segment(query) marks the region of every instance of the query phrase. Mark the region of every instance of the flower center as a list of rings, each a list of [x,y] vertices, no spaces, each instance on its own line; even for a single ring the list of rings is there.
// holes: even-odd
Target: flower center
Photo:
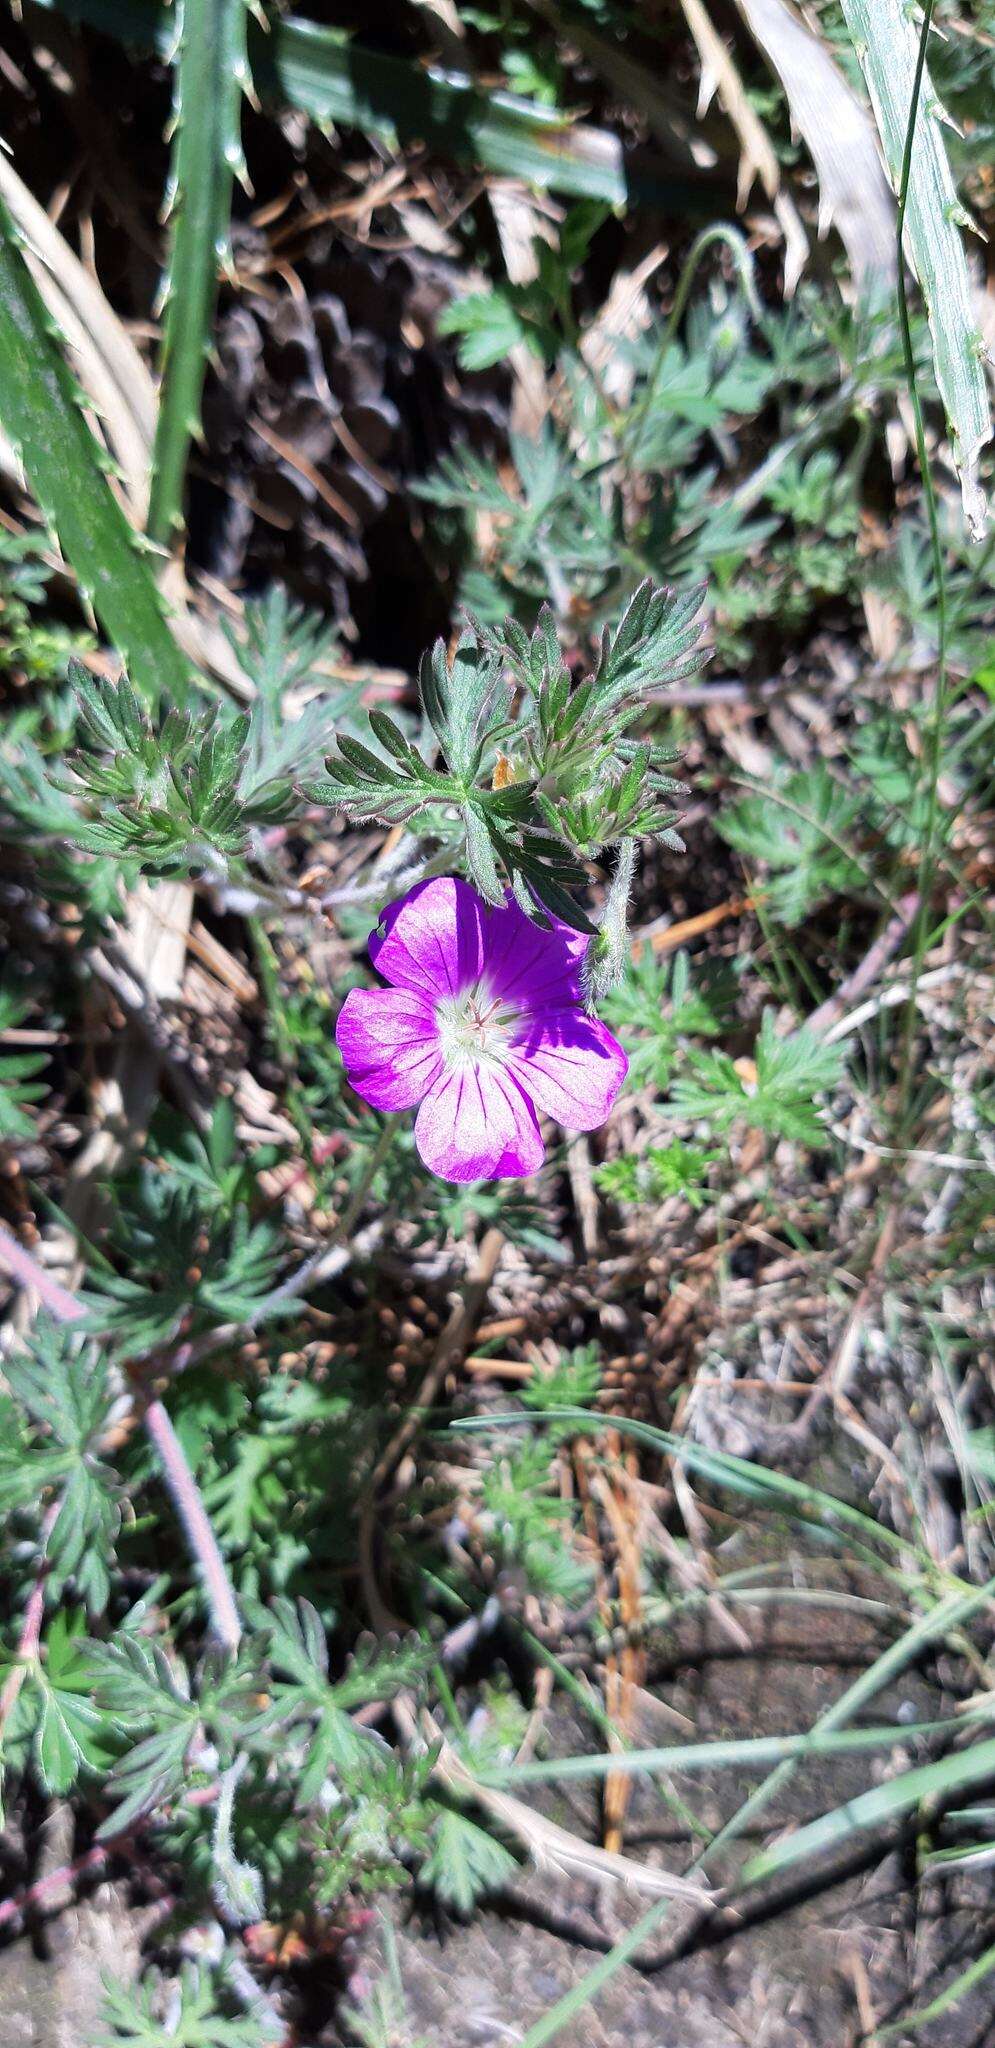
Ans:
[[[481,1062],[500,1063],[504,1059],[512,1031],[520,1016],[519,1008],[493,992],[484,981],[478,981],[455,996],[441,1000],[435,1009],[445,1059],[449,1065]]]

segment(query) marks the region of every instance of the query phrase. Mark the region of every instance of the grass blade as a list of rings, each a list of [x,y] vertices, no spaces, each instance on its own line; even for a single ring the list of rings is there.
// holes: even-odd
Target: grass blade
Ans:
[[[962,1971],[929,2003],[907,2014],[900,2021],[877,2027],[875,2037],[877,2042],[899,2034],[906,2034],[917,2031],[941,2017],[995,1970],[995,1945],[987,1948]]]
[[[160,373],[160,399],[154,446],[148,524],[149,538],[167,545],[181,520],[186,463],[191,438],[199,431],[202,386],[213,321],[218,273],[228,254],[232,181],[247,176],[240,138],[240,101],[248,82],[245,0],[180,0],[174,60],[173,150],[167,199],[172,218],[171,246],[163,293],[164,319]]]
[[[746,1883],[757,1881],[848,1838],[852,1833],[901,1816],[927,1800],[942,1800],[964,1788],[995,1777],[995,1738],[904,1773],[884,1784],[874,1787],[778,1841],[747,1864],[742,1876]]]
[[[818,1718],[809,1735],[819,1738],[841,1728],[920,1654],[927,1644],[941,1639],[994,1596],[995,1581],[943,1601],[918,1620]],[[656,1900],[620,1941],[528,2031],[519,2048],[543,2048],[566,2028],[622,1967],[639,1954],[646,1941],[658,1932],[670,1913],[671,1899]],[[796,1771],[797,1759],[787,1756],[751,1794],[690,1867],[694,1873],[706,1870],[719,1852],[744,1831]],[[995,1753],[995,1741],[982,1747]],[[620,1418],[612,1417],[613,1428]]]
[[[960,1585],[921,1616],[817,1718],[807,1738],[819,1740],[843,1728],[929,1644],[948,1637],[995,1597],[995,1580],[976,1588]],[[754,1497],[807,1495],[820,1504],[820,1516],[832,1507],[845,1525],[869,1525],[870,1519],[786,1477],[727,1454],[704,1453],[701,1462],[695,1454],[700,1449],[665,1431],[625,1418],[612,1416],[612,1428],[684,1457],[687,1464],[701,1468],[705,1457],[711,1459],[713,1478],[725,1467],[727,1483]],[[542,2048],[562,2033],[667,1920],[672,1901],[656,1900],[627,1933],[570,1991],[556,2001],[523,2038],[520,2048]],[[693,1872],[701,1871],[764,1810],[799,1767],[802,1757],[786,1755],[753,1791],[692,1865]],[[597,1428],[598,1420],[583,1410],[551,1410],[547,1419],[575,1421],[580,1428]],[[491,1429],[533,1419],[519,1414],[480,1419],[482,1427]],[[895,1534],[880,1527],[877,1533],[889,1542],[901,1543]],[[994,1753],[989,1770],[995,1774],[995,1744],[981,1746]],[[472,1421],[457,1426],[473,1427]]]
[[[387,142],[421,140],[442,155],[572,196],[599,199],[613,205],[665,202],[692,217],[714,213],[714,184],[706,177],[682,177],[657,161],[631,162],[615,133],[574,122],[534,102],[507,93],[482,91],[473,83],[358,47],[339,31],[293,17],[273,20],[267,31],[253,22],[249,28],[249,61],[254,89],[262,100],[296,106],[318,121],[356,127]],[[169,16],[157,0],[36,0],[36,4],[137,47],[169,53]]]
[[[778,1508],[839,1533],[848,1528],[864,1540],[903,1553],[912,1547],[894,1531],[856,1508],[789,1475],[722,1451],[712,1450],[692,1440],[632,1418],[613,1416],[611,1427],[666,1454],[680,1459],[690,1470],[719,1487],[724,1487],[771,1508]],[[534,1415],[520,1410],[504,1414],[465,1418],[452,1427],[477,1433],[535,1423]],[[602,1419],[585,1409],[548,1410],[547,1419],[575,1424],[579,1433],[603,1428]]]
[[[831,1756],[884,1747],[917,1736],[950,1729],[946,1721],[917,1724],[897,1724],[826,1733],[808,1733],[679,1744],[648,1750],[622,1750],[590,1756],[574,1756],[491,1769],[477,1769],[478,1782],[493,1787],[516,1787],[525,1784],[605,1777],[618,1772],[630,1775],[654,1771],[691,1771],[773,1764],[789,1759],[803,1764],[809,1757]]]
[[[941,131],[942,112],[927,70],[922,71],[921,98],[909,168],[904,246],[920,285],[930,328],[936,377],[950,429],[967,524],[975,539],[983,534],[987,508],[977,474],[980,450],[993,434],[985,377],[982,340],[972,306],[970,277],[960,229],[970,222],[959,201]],[[893,186],[897,194],[902,183],[909,120],[919,64],[919,28],[900,0],[842,0],[843,14],[867,84]]]
[[[85,423],[82,397],[57,343],[49,317],[23,257],[9,212],[0,202],[0,424],[19,455],[29,483],[107,637],[124,660],[136,685],[151,699],[166,691],[176,703],[183,703],[188,689],[188,669],[168,626],[151,571],[105,474],[106,458]]]

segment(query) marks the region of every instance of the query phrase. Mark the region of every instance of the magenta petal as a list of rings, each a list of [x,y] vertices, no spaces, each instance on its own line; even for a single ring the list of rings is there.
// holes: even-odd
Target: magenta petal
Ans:
[[[351,1086],[371,1107],[388,1112],[407,1110],[419,1103],[440,1074],[443,1064],[434,1012],[424,999],[404,989],[354,989],[347,995],[336,1024],[336,1038]]]
[[[380,974],[395,987],[410,989],[433,999],[456,994],[479,978],[485,958],[483,932],[486,907],[469,884],[452,877],[439,877],[415,886],[405,897],[388,906],[380,915],[384,936],[375,931],[369,939],[370,958]]]
[[[486,948],[486,979],[493,992],[530,1008],[561,1007],[582,1001],[581,970],[589,941],[586,936],[555,920],[549,930],[530,921],[509,892],[505,907],[487,912],[484,933]]]
[[[578,1010],[546,1011],[536,1014],[524,1024],[506,1056],[506,1066],[536,1105],[568,1130],[585,1131],[597,1128],[607,1119],[629,1068],[625,1052],[604,1024]]]
[[[415,1142],[424,1164],[439,1177],[455,1182],[524,1177],[538,1170],[545,1152],[534,1109],[513,1078],[498,1067],[465,1063],[445,1074],[425,1096],[415,1122]]]

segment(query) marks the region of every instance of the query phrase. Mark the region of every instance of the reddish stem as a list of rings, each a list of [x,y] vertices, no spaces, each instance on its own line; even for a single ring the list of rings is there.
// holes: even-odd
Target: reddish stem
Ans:
[[[159,1457],[163,1476],[202,1577],[212,1616],[214,1631],[227,1650],[236,1651],[241,1637],[241,1625],[233,1591],[218,1544],[200,1493],[168,1413],[162,1402],[155,1399],[146,1410],[143,1423]]]
[[[43,1268],[33,1255],[22,1246],[4,1226],[0,1224],[0,1263],[18,1284],[35,1292],[42,1303],[57,1321],[64,1322],[80,1319],[85,1313],[82,1303]]]
[[[62,1866],[37,1880],[19,1895],[13,1896],[0,1902],[0,1931],[18,1921],[34,1908],[45,1903],[46,1897],[56,1896],[66,1887],[82,1877],[103,1870],[118,1844],[112,1841],[107,1846],[95,1845],[68,1864]]]
[[[14,1662],[0,1695],[0,1735],[14,1708],[32,1660],[38,1653],[44,1609],[44,1584],[48,1569],[48,1561],[43,1554],[58,1515],[61,1503],[54,1501],[47,1510],[42,1525],[41,1540],[43,1556],[40,1568],[26,1606],[22,1628]]]

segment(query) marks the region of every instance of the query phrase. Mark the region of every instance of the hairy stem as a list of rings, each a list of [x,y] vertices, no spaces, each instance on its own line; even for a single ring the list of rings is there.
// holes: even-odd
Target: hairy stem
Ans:
[[[653,412],[668,351],[677,333],[700,262],[709,249],[717,244],[723,245],[731,255],[741,289],[754,319],[760,325],[763,321],[763,310],[754,282],[752,260],[747,244],[737,229],[725,223],[716,223],[703,230],[693,244],[680,275],[672,307],[656,351],[656,358],[642,398],[632,410],[623,430],[622,440],[624,453],[630,454],[642,428]]]
[[[211,1613],[214,1632],[225,1649],[236,1650],[241,1638],[241,1624],[231,1583],[198,1487],[168,1413],[161,1400],[154,1400],[146,1410],[143,1423],[159,1459],[163,1478],[186,1535],[190,1549],[201,1576]]]

